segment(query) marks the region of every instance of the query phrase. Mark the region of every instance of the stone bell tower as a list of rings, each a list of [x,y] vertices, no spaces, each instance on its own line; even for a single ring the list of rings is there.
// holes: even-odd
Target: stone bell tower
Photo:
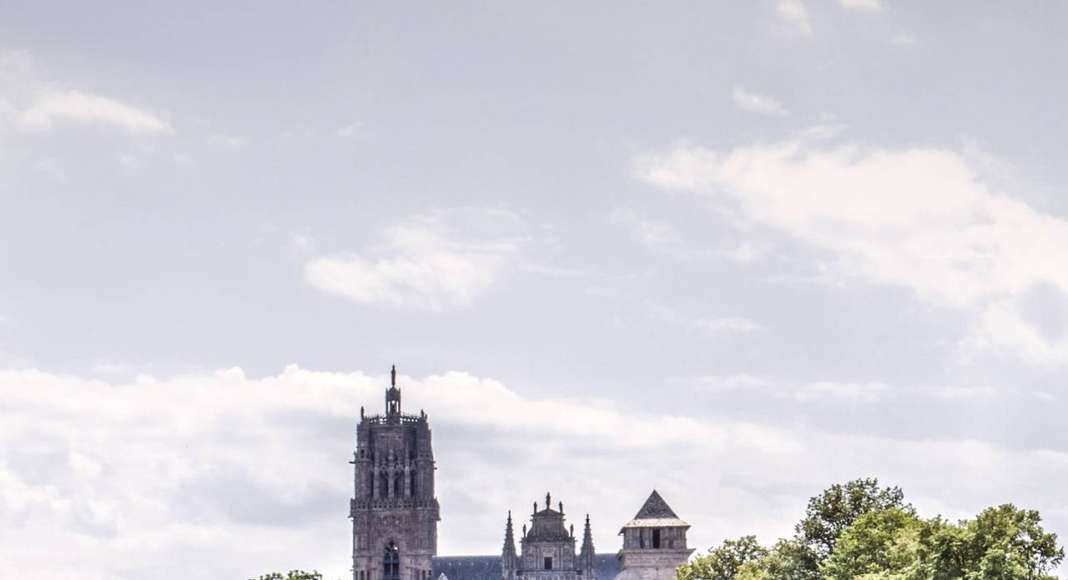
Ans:
[[[353,580],[430,580],[433,558],[436,554],[439,505],[435,496],[434,481],[435,466],[428,417],[421,411],[419,415],[404,415],[401,410],[401,390],[396,383],[396,369],[391,369],[391,384],[385,394],[385,415],[365,415],[362,407],[356,434],[356,448],[352,463],[354,467],[354,496],[350,503],[350,517],[353,523]]]
[[[618,556],[621,564],[622,571],[616,576],[616,580],[674,580],[676,569],[686,563],[694,549],[688,548],[686,535],[690,525],[679,518],[657,491],[653,490],[651,494],[633,519],[623,526],[619,534],[623,536],[623,547]]]

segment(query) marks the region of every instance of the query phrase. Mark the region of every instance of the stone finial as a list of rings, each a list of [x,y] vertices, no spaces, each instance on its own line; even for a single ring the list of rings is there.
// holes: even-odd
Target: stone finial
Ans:
[[[391,368],[391,386],[396,386],[396,368],[394,363]]]
[[[546,510],[551,509],[551,496],[549,492],[547,492],[546,497]]]
[[[562,501],[560,501],[559,504],[559,510],[562,515],[564,513]]]

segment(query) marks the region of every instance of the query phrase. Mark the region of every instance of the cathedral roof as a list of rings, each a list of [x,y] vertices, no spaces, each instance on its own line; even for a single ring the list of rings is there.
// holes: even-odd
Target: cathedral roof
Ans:
[[[689,527],[687,523],[681,519],[676,514],[655,489],[651,494],[634,518],[622,527],[624,528],[643,527]]]
[[[501,580],[501,556],[437,556],[432,559],[432,576],[434,580],[438,580],[443,573],[448,580]],[[617,555],[613,554],[595,554],[594,559],[594,580],[613,580],[620,570],[620,565]]]

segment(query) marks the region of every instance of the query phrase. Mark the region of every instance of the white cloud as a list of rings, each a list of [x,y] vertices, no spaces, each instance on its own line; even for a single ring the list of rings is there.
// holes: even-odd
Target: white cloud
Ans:
[[[812,29],[809,14],[806,6],[803,0],[778,0],[776,7],[776,12],[781,22],[787,26],[789,31],[806,36],[812,36]]]
[[[437,310],[449,307],[466,306],[496,282],[519,255],[527,240],[525,223],[515,214],[501,210],[449,210],[418,216],[384,231],[380,242],[364,252],[341,253],[317,258],[306,265],[305,276],[308,283],[319,289],[364,304],[388,304]]]
[[[0,576],[54,580],[70,578],[160,580],[196,561],[199,575],[209,578],[246,578],[274,569],[319,568],[328,578],[343,577],[349,565],[350,533],[345,517],[351,490],[352,429],[362,404],[377,413],[387,376],[315,371],[290,366],[279,374],[254,379],[238,368],[168,377],[142,376],[125,383],[29,370],[0,371],[0,394],[5,402],[5,419],[0,425],[0,515],[8,533],[0,548]],[[598,547],[607,553],[619,546],[615,531],[633,513],[653,486],[661,490],[679,513],[693,524],[690,543],[700,550],[727,537],[757,532],[765,541],[786,533],[802,512],[805,499],[830,483],[870,474],[902,487],[923,512],[957,518],[1007,500],[1043,510],[1052,531],[1063,532],[1067,521],[1056,486],[1034,486],[1034,481],[1061,481],[1068,475],[1068,454],[1050,450],[1005,449],[978,440],[897,440],[707,418],[683,398],[672,415],[641,412],[579,397],[528,396],[496,380],[458,371],[418,378],[398,377],[408,413],[425,407],[434,426],[438,492],[443,505],[440,554],[496,553],[506,510],[522,508],[549,489],[575,513],[591,512]],[[826,397],[852,397],[856,387],[814,388]]]
[[[964,157],[951,151],[931,148],[892,150],[871,149],[852,145],[822,147],[796,142],[741,147],[725,152],[686,146],[641,161],[640,177],[660,187],[698,192],[718,204],[729,204],[749,220],[778,229],[833,254],[841,263],[840,273],[909,288],[926,301],[973,313],[974,326],[964,352],[1004,348],[1034,363],[1051,364],[1068,361],[1068,325],[1057,321],[1068,319],[1068,272],[1049,257],[1060,255],[1068,244],[1068,220],[1036,211],[1019,200],[991,191]]]
[[[57,85],[39,78],[31,55],[24,51],[0,51],[0,122],[9,123],[17,129],[24,131],[39,131],[48,130],[60,123],[74,123],[115,127],[136,135],[167,134],[174,132],[169,122],[158,114],[113,98]]]
[[[883,11],[883,6],[880,0],[838,0],[839,5],[845,9],[863,12],[876,13]]]
[[[136,134],[171,133],[172,129],[168,122],[154,114],[139,108],[109,98],[75,90],[47,91],[42,94],[26,109],[18,112],[15,117],[16,125],[25,130],[47,130],[59,121],[71,121],[86,124],[102,124],[114,126]]]
[[[732,92],[732,99],[736,107],[743,111],[769,116],[784,117],[789,116],[789,111],[779,102],[771,97],[748,91],[741,87],[735,86]]]

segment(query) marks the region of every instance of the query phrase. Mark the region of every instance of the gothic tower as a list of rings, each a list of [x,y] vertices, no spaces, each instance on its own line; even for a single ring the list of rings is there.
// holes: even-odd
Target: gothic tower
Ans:
[[[401,391],[396,384],[396,367],[391,370],[391,386],[385,393],[386,411],[384,415],[365,416],[362,408],[357,430],[354,458],[354,497],[350,503],[350,517],[353,523],[353,580],[431,580],[432,558],[436,555],[439,506],[434,489],[434,459],[427,415],[421,411],[418,416],[401,414]]]
[[[674,580],[676,568],[686,563],[693,550],[687,547],[686,534],[690,526],[678,517],[658,493],[654,490],[632,521],[624,525],[620,533],[623,537],[623,549],[618,553],[622,571],[616,576],[616,580]]]

